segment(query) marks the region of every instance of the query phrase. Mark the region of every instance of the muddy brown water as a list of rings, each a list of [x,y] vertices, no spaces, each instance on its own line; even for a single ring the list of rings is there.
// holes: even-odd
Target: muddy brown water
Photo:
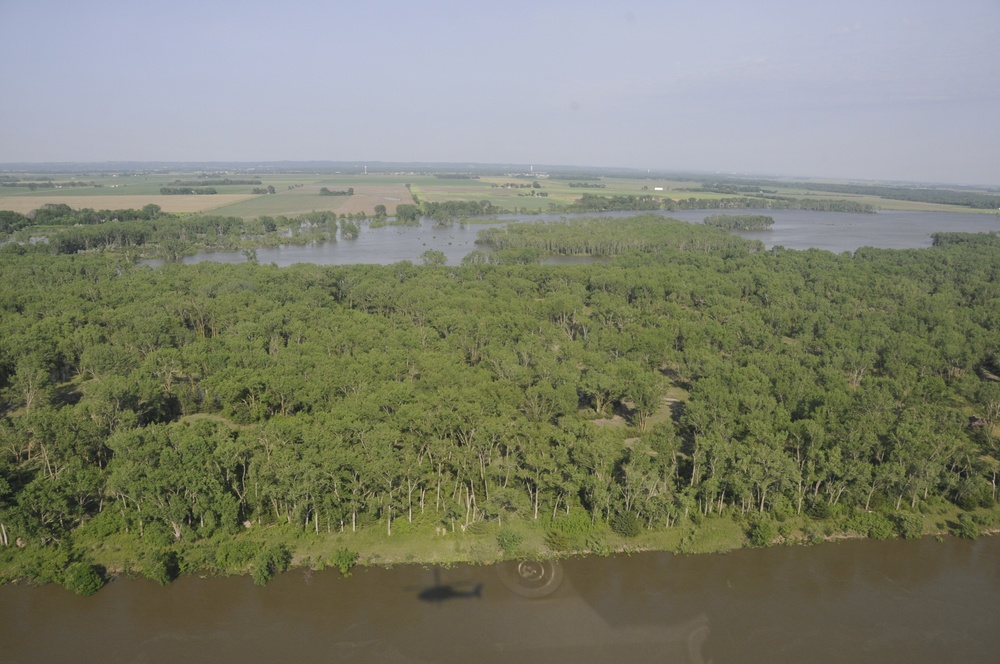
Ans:
[[[60,587],[0,586],[0,662],[623,662],[996,662],[1000,651],[1000,537],[971,542],[948,538],[943,541],[893,542],[852,541],[809,547],[780,547],[715,555],[683,556],[658,553],[564,560],[556,566],[508,563],[498,566],[360,568],[348,579],[331,570],[306,574],[300,570],[281,575],[265,587],[254,586],[249,578],[182,578],[164,588],[144,580],[116,579],[91,598],[76,597]]]

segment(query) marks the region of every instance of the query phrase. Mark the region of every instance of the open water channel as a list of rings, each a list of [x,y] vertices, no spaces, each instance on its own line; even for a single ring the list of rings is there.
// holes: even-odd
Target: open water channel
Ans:
[[[568,663],[685,662],[698,663],[905,662],[909,664],[955,662],[996,662],[1000,646],[1000,537],[975,541],[925,539],[917,541],[849,541],[809,547],[782,547],[693,556],[652,553],[604,558],[574,558],[543,568],[532,563],[438,569],[415,566],[361,569],[346,579],[335,571],[285,573],[264,587],[254,586],[249,578],[183,578],[164,588],[144,580],[115,580],[91,598],[78,597],[59,587],[0,587],[0,662],[31,662],[527,662]]]
[[[688,210],[683,211],[655,213],[693,223],[701,223],[705,217],[714,214],[764,214],[774,218],[774,225],[770,231],[739,233],[743,237],[760,240],[769,248],[779,245],[791,249],[817,248],[836,252],[852,252],[863,246],[883,248],[917,248],[931,246],[931,233],[946,231],[977,232],[1000,231],[1000,217],[994,214],[909,212],[891,211],[868,214],[787,210]],[[421,254],[429,249],[444,252],[450,265],[457,265],[465,255],[476,249],[475,240],[480,230],[512,221],[549,222],[576,217],[623,217],[637,215],[634,211],[601,214],[537,215],[502,215],[492,224],[456,224],[441,228],[425,217],[417,227],[385,226],[379,228],[363,227],[357,239],[306,245],[289,245],[257,249],[258,259],[262,264],[274,263],[282,267],[297,263],[309,263],[325,265],[366,264],[389,264],[404,260],[419,263]],[[247,260],[241,252],[215,252],[188,256],[183,263],[195,263],[205,261],[237,263]],[[581,258],[561,257],[551,259],[552,264],[581,262]],[[159,261],[146,261],[150,265],[158,265]]]

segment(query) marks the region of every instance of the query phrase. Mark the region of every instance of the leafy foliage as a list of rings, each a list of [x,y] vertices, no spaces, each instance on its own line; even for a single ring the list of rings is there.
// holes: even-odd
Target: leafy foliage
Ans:
[[[896,534],[896,529],[890,519],[884,514],[877,512],[857,512],[849,518],[846,524],[847,529],[866,536],[872,539],[884,540],[893,538]]]
[[[160,582],[175,574],[166,551],[175,552],[177,567],[252,573],[263,582],[285,566],[296,537],[349,537],[363,529],[393,537],[428,523],[499,539],[495,524],[521,520],[549,530],[547,544],[555,551],[589,548],[595,533],[667,528],[720,514],[738,516],[762,529],[750,539],[771,542],[765,523],[805,513],[824,520],[853,512],[849,526],[873,538],[918,532],[910,513],[928,501],[947,500],[978,510],[995,508],[994,472],[1000,467],[998,361],[1000,342],[1000,249],[995,242],[952,238],[926,250],[859,250],[854,256],[763,248],[710,227],[648,218],[523,226],[483,235],[496,250],[443,270],[406,263],[384,266],[167,265],[152,270],[128,260],[129,242],[185,233],[220,239],[245,231],[244,220],[206,218],[181,221],[147,209],[128,221],[59,226],[51,245],[0,251],[0,541],[17,574],[58,581],[71,561],[64,545],[80,540],[98,551],[105,540],[126,541],[136,567]],[[557,252],[614,256],[607,264],[538,266],[537,259]],[[105,253],[59,254],[60,247],[101,237],[118,232]],[[285,549],[263,548],[260,533],[273,533]],[[66,210],[41,213],[59,221]]]
[[[63,583],[66,589],[83,596],[89,596],[94,594],[102,588],[104,584],[104,580],[94,567],[88,564],[80,562],[70,563],[65,572]]]
[[[497,535],[497,541],[500,547],[506,556],[510,556],[514,554],[523,541],[523,537],[520,533],[507,529],[502,529]]]
[[[334,566],[338,568],[342,575],[346,577],[351,574],[351,568],[355,566],[359,559],[359,553],[344,548],[338,548],[333,554],[331,562]]]
[[[258,554],[251,565],[251,572],[254,583],[263,586],[276,574],[287,570],[291,562],[291,553],[285,545],[277,544],[265,549]]]
[[[778,535],[778,529],[775,523],[770,519],[765,517],[752,519],[747,532],[747,537],[753,546],[761,547],[768,546]]]

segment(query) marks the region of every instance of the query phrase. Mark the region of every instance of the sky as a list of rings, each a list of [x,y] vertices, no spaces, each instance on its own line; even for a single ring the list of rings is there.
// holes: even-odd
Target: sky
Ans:
[[[211,1],[0,0],[0,162],[203,161],[354,161],[504,163],[636,168],[763,175],[1000,185],[1000,0],[840,0],[833,2],[742,0],[632,1],[551,0],[487,2],[353,0]]]

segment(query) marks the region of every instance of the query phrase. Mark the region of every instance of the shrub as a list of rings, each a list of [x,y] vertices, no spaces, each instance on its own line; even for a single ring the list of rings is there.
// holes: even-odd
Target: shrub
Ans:
[[[497,535],[497,540],[500,547],[503,551],[505,555],[509,556],[513,555],[523,540],[523,535],[508,529],[502,529]]]
[[[773,521],[767,518],[760,518],[755,520],[750,526],[748,530],[747,535],[752,545],[759,547],[767,546],[777,537],[777,529]]]
[[[793,531],[791,524],[787,523],[781,523],[777,529],[778,533],[784,541],[789,542]]]
[[[783,495],[778,495],[774,497],[771,507],[770,512],[777,521],[782,522],[795,516],[795,509],[791,502]]]
[[[474,522],[468,525],[466,529],[467,533],[475,535],[487,535],[494,531],[495,527],[495,522],[483,520]]]
[[[831,506],[825,499],[818,499],[807,506],[806,513],[812,518],[820,520],[831,518],[833,511]]]
[[[350,571],[352,567],[356,565],[359,559],[359,553],[352,551],[345,548],[341,548],[334,551],[331,561],[331,563],[338,568],[343,576],[350,576]]]
[[[587,538],[586,547],[593,555],[602,556],[609,556],[613,551],[603,536],[597,533],[593,533]]]
[[[640,534],[642,527],[638,517],[634,513],[628,512],[615,514],[610,521],[610,525],[613,531],[624,537],[634,537]]]
[[[222,570],[228,572],[236,572],[243,571],[246,567],[261,551],[261,546],[255,542],[244,540],[226,540],[220,544],[215,554],[216,565]]]
[[[894,538],[896,530],[892,522],[883,514],[876,512],[858,512],[848,519],[845,526],[848,530],[867,536],[872,539],[883,540]]]
[[[148,554],[142,564],[142,570],[145,577],[162,585],[167,585],[179,575],[179,565],[176,553],[171,551]]]
[[[269,548],[260,553],[254,561],[252,567],[252,576],[255,584],[263,586],[277,573],[286,571],[291,561],[291,555],[286,546],[280,544]]]
[[[568,515],[561,515],[553,519],[551,523],[553,529],[557,530],[573,539],[584,539],[588,533],[592,530],[592,526],[590,514],[583,510],[578,510]]]
[[[975,476],[961,480],[957,488],[954,499],[955,504],[965,510],[972,510],[978,507],[991,507],[994,503],[992,486],[986,479],[980,476]]]
[[[69,565],[65,572],[63,580],[63,584],[65,588],[82,596],[89,596],[94,594],[104,586],[104,580],[100,574],[95,570],[93,566],[81,562],[77,562]]]
[[[556,530],[549,530],[546,535],[545,538],[546,545],[553,551],[558,552],[563,552],[570,549],[571,539],[564,534]]]
[[[896,530],[900,537],[910,540],[918,538],[922,536],[924,523],[922,515],[906,512],[895,515],[895,519]]]
[[[952,534],[966,539],[975,540],[980,534],[980,528],[972,514],[963,513],[959,515],[958,524],[952,528]]]

